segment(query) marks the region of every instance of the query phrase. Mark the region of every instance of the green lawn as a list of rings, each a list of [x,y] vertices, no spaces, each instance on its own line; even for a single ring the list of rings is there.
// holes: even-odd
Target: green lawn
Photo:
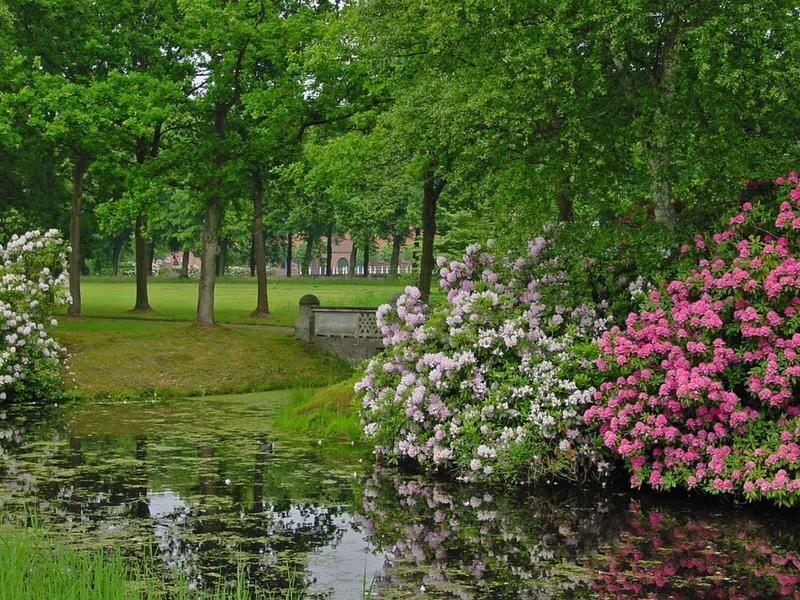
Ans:
[[[403,280],[360,279],[291,278],[269,281],[269,299],[272,316],[260,320],[249,316],[256,303],[256,282],[249,280],[220,280],[216,286],[215,309],[216,321],[222,323],[257,323],[277,325],[293,325],[300,297],[309,293],[317,295],[323,305],[354,306],[377,306],[386,302],[394,293],[402,291],[406,284]],[[135,301],[135,282],[131,279],[118,279],[85,277],[81,279],[82,315],[88,317],[125,318],[192,321],[195,317],[197,297],[197,280],[183,281],[150,279],[149,296],[153,313],[129,313]]]
[[[267,328],[230,327],[204,328],[193,325],[197,291],[197,281],[150,280],[149,291],[153,313],[130,313],[136,290],[132,279],[88,278],[82,278],[82,319],[62,319],[54,335],[71,353],[72,388],[82,397],[134,397],[153,395],[180,396],[233,393],[300,387],[322,386],[345,379],[352,372],[343,362],[297,340],[292,334]],[[216,318],[218,323],[243,324],[293,325],[300,297],[308,293],[316,294],[324,305],[355,306],[378,306],[404,287],[405,283],[398,280],[324,279],[295,278],[271,281],[269,289],[272,315],[264,320],[249,317],[256,299],[256,283],[249,280],[221,280],[216,287]]]
[[[72,389],[84,397],[186,396],[231,393],[326,385],[346,378],[352,372],[345,363],[295,339],[292,334],[261,328],[245,328],[201,327],[188,323],[93,319],[63,319],[54,332],[57,339],[66,346],[72,356],[67,370],[73,372],[68,381]]]

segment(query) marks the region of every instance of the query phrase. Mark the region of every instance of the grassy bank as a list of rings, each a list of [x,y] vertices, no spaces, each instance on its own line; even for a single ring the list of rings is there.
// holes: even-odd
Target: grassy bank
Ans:
[[[303,295],[311,293],[317,295],[323,304],[342,306],[377,306],[388,301],[391,296],[405,287],[405,280],[359,279],[292,278],[272,280],[269,284],[269,301],[272,314],[265,318],[253,318],[249,314],[255,306],[257,289],[254,280],[221,280],[217,283],[215,298],[215,317],[219,323],[256,323],[288,326],[293,324],[297,314],[298,301]],[[82,313],[85,317],[125,318],[194,321],[197,301],[197,280],[167,280],[151,279],[149,283],[149,297],[153,312],[131,313],[135,298],[135,281],[127,278],[97,278],[85,277],[81,279]]]
[[[89,552],[76,549],[49,535],[40,529],[0,524],[0,600],[167,600],[290,600],[300,600],[306,597],[301,575],[289,577],[289,589],[277,591],[248,591],[241,574],[233,585],[210,591],[190,591],[189,586],[182,582],[169,585],[151,570],[131,565],[115,550],[105,552]]]
[[[279,411],[275,418],[275,425],[282,429],[325,438],[356,442],[362,439],[362,429],[353,402],[353,390],[354,378],[343,381],[317,390],[310,398],[306,395],[298,394]]]
[[[234,328],[206,328],[184,323],[91,319],[70,320],[65,318],[55,330],[56,338],[68,348],[72,356],[69,369],[74,373],[69,385],[81,397],[189,396],[259,391],[297,387],[323,386],[346,378],[352,372],[343,361],[320,352],[295,339],[292,334],[260,329]]]

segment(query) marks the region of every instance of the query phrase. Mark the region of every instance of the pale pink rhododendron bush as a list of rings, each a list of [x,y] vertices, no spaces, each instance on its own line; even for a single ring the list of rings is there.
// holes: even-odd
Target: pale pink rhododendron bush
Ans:
[[[394,461],[413,460],[426,468],[449,470],[466,481],[493,480],[525,481],[551,475],[573,478],[602,474],[608,466],[581,416],[591,404],[594,391],[585,373],[591,371],[594,343],[607,324],[592,305],[574,302],[564,284],[566,275],[553,253],[551,238],[541,236],[530,242],[526,256],[497,258],[488,248],[471,245],[462,260],[448,263],[440,259],[440,285],[447,295],[447,301],[432,308],[421,302],[418,290],[410,286],[394,307],[385,304],[377,314],[387,350],[370,362],[356,389],[363,406],[362,416],[367,437],[373,441],[378,452]]]
[[[42,232],[35,230],[19,236],[15,234],[5,246],[0,245],[0,400],[24,398],[43,397],[56,390],[61,378],[61,363],[65,350],[50,336],[48,329],[57,324],[53,316],[56,308],[70,301],[65,291],[66,282],[66,246],[57,230]]]
[[[604,445],[624,461],[630,471],[632,484],[667,489],[678,486],[715,493],[734,492],[751,499],[767,498],[782,504],[794,504],[800,496],[800,401],[797,390],[800,373],[800,186],[796,172],[778,180],[779,206],[742,204],[741,211],[729,218],[727,227],[708,239],[698,236],[681,250],[697,255],[695,263],[682,277],[669,283],[661,292],[652,292],[644,310],[630,314],[623,328],[613,327],[600,341],[601,356],[596,363],[607,379],[595,394],[595,404],[585,412],[586,422],[597,425]]]

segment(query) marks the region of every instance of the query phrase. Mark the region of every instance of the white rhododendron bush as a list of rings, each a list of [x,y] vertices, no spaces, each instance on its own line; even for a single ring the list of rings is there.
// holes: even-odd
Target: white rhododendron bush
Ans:
[[[592,403],[594,391],[590,380],[598,336],[605,330],[606,321],[592,304],[576,302],[566,291],[564,270],[552,251],[552,240],[540,236],[529,243],[527,255],[498,258],[491,251],[474,244],[460,261],[439,260],[441,287],[447,295],[446,301],[431,307],[421,301],[418,289],[409,286],[394,306],[386,305],[377,311],[386,349],[369,363],[356,388],[367,438],[375,445],[377,452],[393,462],[411,460],[430,470],[447,470],[468,481],[526,481],[552,475],[571,479],[601,473],[608,467],[582,416]]]
[[[42,397],[54,391],[60,382],[61,374],[60,362],[64,355],[62,347],[49,335],[48,329],[56,324],[53,314],[57,308],[70,300],[65,292],[67,247],[56,229],[42,233],[35,229],[20,236],[14,235],[5,247],[0,244],[0,400]]]

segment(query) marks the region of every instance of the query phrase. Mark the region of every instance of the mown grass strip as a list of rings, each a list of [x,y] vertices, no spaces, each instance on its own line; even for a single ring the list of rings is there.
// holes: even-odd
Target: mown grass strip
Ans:
[[[254,280],[220,280],[216,286],[215,303],[215,319],[221,323],[268,324],[286,326],[292,326],[297,315],[299,298],[308,293],[317,295],[324,305],[376,307],[388,301],[393,294],[402,291],[408,281],[397,279],[293,278],[272,280],[269,284],[269,301],[272,314],[264,318],[254,318],[249,314],[255,306],[257,289]],[[81,282],[83,316],[178,321],[194,321],[197,301],[197,282],[193,280],[166,280],[152,279],[149,283],[149,295],[152,312],[131,312],[135,298],[135,284],[132,279],[122,278],[115,279],[84,277]]]

